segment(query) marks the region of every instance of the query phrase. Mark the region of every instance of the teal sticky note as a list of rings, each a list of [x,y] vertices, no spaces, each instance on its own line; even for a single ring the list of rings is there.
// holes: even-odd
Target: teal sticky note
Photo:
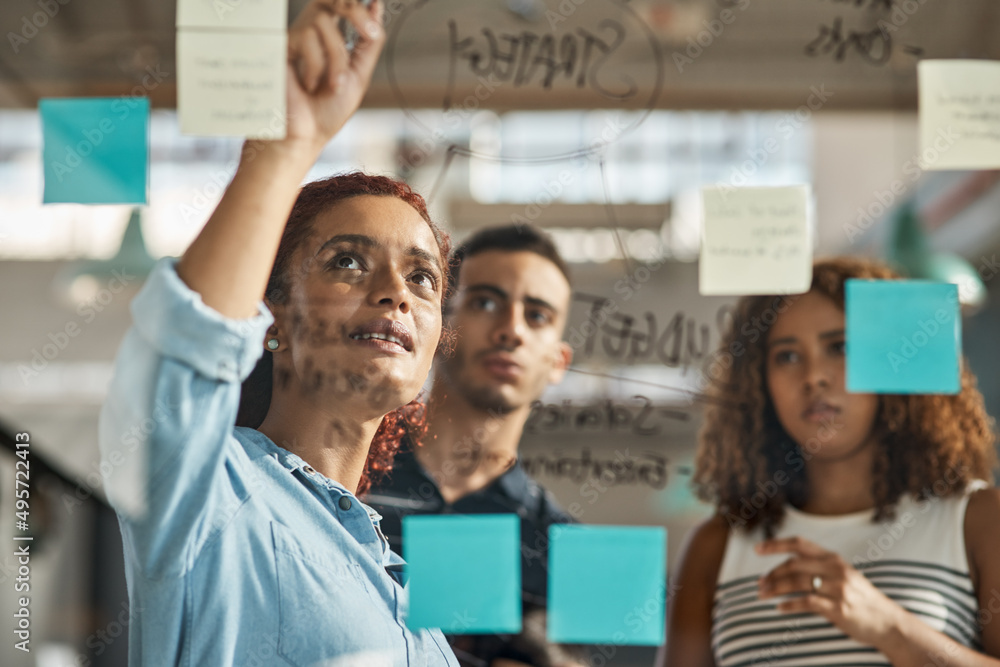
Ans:
[[[520,518],[513,514],[488,515],[441,515],[404,517],[402,526],[404,557],[408,564],[410,604],[407,625],[410,629],[437,628],[451,634],[516,633],[521,630]]]
[[[555,525],[549,528],[549,572],[547,636],[550,641],[564,643],[611,643],[621,645],[659,645],[664,643],[666,586],[666,529],[659,527],[630,527]]]
[[[870,393],[917,394],[927,393],[956,394],[960,389],[961,323],[957,285],[930,281],[848,279],[845,284],[846,354],[846,387],[849,392]]]
[[[128,97],[124,98],[79,98],[41,99],[39,104],[43,133],[44,203],[114,204],[119,203],[142,204],[147,203],[149,98]]]

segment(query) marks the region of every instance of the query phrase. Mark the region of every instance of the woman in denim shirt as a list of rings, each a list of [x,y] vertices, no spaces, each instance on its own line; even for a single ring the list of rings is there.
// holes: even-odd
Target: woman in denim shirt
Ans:
[[[446,239],[429,220],[422,199],[394,180],[354,174],[309,185],[298,195],[299,184],[323,148],[359,105],[384,41],[378,2],[368,11],[355,2],[311,2],[289,31],[288,138],[246,143],[236,176],[204,229],[179,261],[162,259],[131,306],[134,323],[122,343],[109,396],[101,415],[102,469],[122,527],[130,602],[135,618],[130,627],[130,665],[340,665],[457,665],[439,630],[412,632],[406,628],[407,593],[398,576],[402,560],[390,550],[378,527],[379,516],[355,497],[367,483],[370,445],[399,438],[401,408],[415,398],[429,370],[440,336]],[[242,385],[266,349],[274,383],[258,428],[235,427]],[[336,21],[346,16],[362,36],[352,54],[346,51]]]

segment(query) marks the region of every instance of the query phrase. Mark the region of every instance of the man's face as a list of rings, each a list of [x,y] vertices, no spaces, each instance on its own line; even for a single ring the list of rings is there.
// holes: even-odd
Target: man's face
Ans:
[[[527,406],[541,395],[547,385],[561,380],[571,360],[571,348],[561,340],[569,306],[571,290],[566,279],[555,264],[535,252],[489,250],[466,258],[461,265],[457,289],[450,303],[447,320],[457,337],[453,353],[439,362],[437,372],[453,392],[478,409],[507,413]]]

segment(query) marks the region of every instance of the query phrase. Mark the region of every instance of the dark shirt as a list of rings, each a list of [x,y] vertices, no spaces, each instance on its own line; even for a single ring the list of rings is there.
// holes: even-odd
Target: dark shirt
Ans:
[[[574,519],[560,508],[552,495],[526,474],[519,461],[484,488],[462,497],[451,504],[446,503],[434,481],[420,465],[408,443],[404,443],[388,478],[373,486],[365,500],[382,515],[381,528],[394,551],[403,555],[402,534],[402,517],[410,515],[437,514],[481,514],[514,513],[521,517],[522,601],[526,607],[544,607],[546,602],[548,539],[548,526],[557,523],[575,523]]]

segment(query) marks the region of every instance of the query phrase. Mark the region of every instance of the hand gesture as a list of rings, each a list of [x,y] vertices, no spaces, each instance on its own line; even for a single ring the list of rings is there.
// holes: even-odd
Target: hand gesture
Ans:
[[[760,599],[793,594],[804,594],[780,603],[776,608],[783,613],[815,613],[825,618],[847,635],[859,642],[877,647],[886,641],[904,609],[881,592],[862,574],[838,555],[800,537],[764,541],[757,545],[757,552],[762,555],[789,553],[793,556],[763,576],[758,580]]]
[[[381,19],[382,9],[380,0],[375,0],[367,9],[357,0],[312,0],[289,28],[287,103],[288,122],[287,141],[302,142],[320,147],[326,144],[347,121],[359,106],[369,84],[385,40]],[[351,22],[358,34],[354,49],[348,52],[339,28],[341,18]]]

